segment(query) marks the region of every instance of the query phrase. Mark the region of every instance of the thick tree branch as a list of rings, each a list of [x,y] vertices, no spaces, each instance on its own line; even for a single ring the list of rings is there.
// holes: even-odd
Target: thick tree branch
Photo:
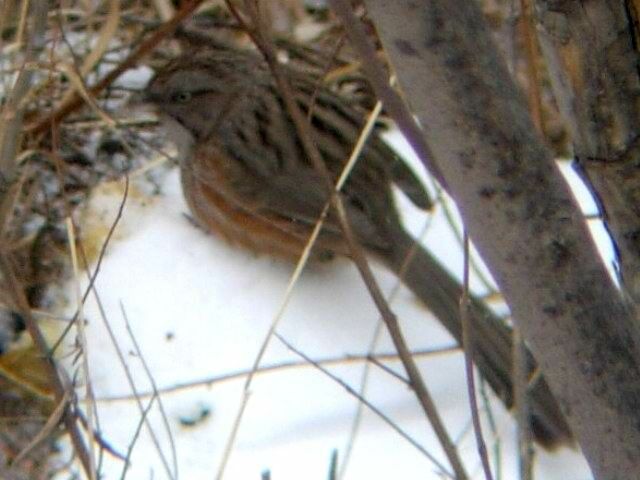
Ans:
[[[490,37],[477,3],[463,0],[398,1],[365,0],[411,106],[424,127],[424,133],[452,197],[456,200],[471,237],[489,266],[561,404],[598,480],[630,478],[640,470],[640,339],[634,307],[625,302],[603,266],[579,210],[552,157],[535,132],[523,95],[518,91]]]
[[[546,57],[555,96],[571,132],[578,169],[595,190],[594,194],[600,199],[605,221],[619,249],[621,273],[624,285],[636,302],[640,302],[640,172],[638,165],[640,158],[640,80],[637,59],[638,51],[633,29],[635,11],[630,3],[620,0],[558,1],[538,0],[541,46]]]

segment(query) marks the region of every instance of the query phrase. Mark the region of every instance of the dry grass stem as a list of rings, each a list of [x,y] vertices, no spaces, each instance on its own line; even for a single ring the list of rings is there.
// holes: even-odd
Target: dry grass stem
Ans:
[[[435,456],[428,451],[415,440],[409,436],[392,420],[365,398],[360,396],[353,388],[338,377],[296,348],[283,337],[279,334],[275,333],[276,338],[294,353],[302,358],[336,383],[342,386],[348,393],[356,398],[359,402],[363,404],[374,413],[403,438],[418,450],[436,466],[442,476],[453,480],[458,478],[445,467]]]
[[[183,390],[201,387],[209,387],[226,382],[244,379],[254,370],[247,369],[239,371],[231,372],[218,376],[158,388],[157,392],[161,395],[179,392]],[[332,358],[315,359],[316,363],[324,366],[337,365],[345,365],[369,362],[375,359],[378,363],[382,361],[399,361],[398,353],[388,353],[372,355],[348,355]],[[263,366],[255,371],[255,375],[262,375],[297,368],[305,368],[311,366],[305,362],[292,361]],[[411,353],[416,358],[433,358],[438,356],[454,354],[460,351],[459,346],[450,346],[441,348],[422,350],[416,350]],[[136,397],[130,395],[103,396],[97,399],[98,402],[107,402],[130,401]],[[155,393],[151,391],[138,392],[139,398],[149,398]]]
[[[77,330],[77,340],[79,343],[79,352],[82,364],[81,368],[85,397],[89,403],[87,408],[88,416],[88,426],[87,430],[89,438],[90,465],[91,467],[89,474],[91,480],[95,480],[97,473],[95,461],[95,453],[93,449],[95,444],[94,435],[95,420],[94,415],[95,401],[92,387],[87,348],[88,348],[86,333],[86,328],[82,298],[79,281],[79,267],[76,246],[76,240],[75,229],[71,219],[67,217],[67,230],[71,262],[73,273],[73,281],[78,311],[78,318],[75,323]]]
[[[470,324],[469,311],[470,307],[469,286],[469,239],[465,232],[463,240],[464,247],[463,294],[460,300],[460,308],[463,331],[463,347],[465,359],[465,366],[468,392],[472,422],[478,451],[481,460],[483,471],[485,476],[485,480],[493,480],[486,445],[484,440],[477,401],[473,364],[473,344],[474,340]]]

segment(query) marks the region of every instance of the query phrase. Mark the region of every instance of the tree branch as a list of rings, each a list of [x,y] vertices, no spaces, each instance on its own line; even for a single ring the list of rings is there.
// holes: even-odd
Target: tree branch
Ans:
[[[618,250],[623,284],[636,302],[640,302],[640,175],[638,169],[640,158],[640,80],[637,62],[638,48],[633,31],[637,13],[629,3],[619,0],[559,1],[537,0],[541,30],[540,40],[547,62],[554,93],[572,136],[577,169],[600,202],[605,223],[613,237]]]
[[[623,299],[602,263],[579,210],[552,157],[536,133],[523,95],[518,91],[492,41],[477,3],[460,0],[432,0],[428,2],[365,0],[410,104],[424,128],[423,132],[473,240],[491,270],[510,307],[514,317],[533,350],[576,435],[597,479],[620,479],[640,470],[640,339],[635,308]]]

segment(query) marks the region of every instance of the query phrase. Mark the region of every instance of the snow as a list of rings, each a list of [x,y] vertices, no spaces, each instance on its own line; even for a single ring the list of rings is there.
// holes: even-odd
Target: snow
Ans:
[[[133,180],[130,194],[115,236],[106,253],[96,285],[108,322],[123,353],[139,392],[148,392],[152,388],[127,331],[124,312],[158,389],[199,381],[197,385],[161,394],[176,451],[179,474],[172,478],[194,480],[215,478],[243,395],[244,377],[207,385],[204,380],[250,369],[283,298],[293,265],[240,250],[193,226],[181,194],[177,168],[163,175],[159,194],[146,196],[143,177]],[[342,462],[358,401],[341,386],[310,365],[257,375],[252,385],[250,396],[225,473],[224,479],[257,479],[267,469],[275,480],[328,478],[331,451],[338,448],[338,462]],[[304,271],[277,331],[306,355],[314,359],[366,354],[379,317],[355,268],[347,260],[339,259]],[[85,306],[91,384],[96,396],[101,438],[124,456],[141,419],[140,409],[134,400],[112,399],[132,392],[93,296]],[[362,427],[356,438],[344,479],[442,479],[435,465],[375,414],[365,409]],[[473,478],[483,478],[472,434],[461,353],[417,359],[452,438],[459,440],[460,451]],[[376,367],[372,367],[366,398],[442,463],[448,464],[411,391],[402,382]],[[408,290],[401,288],[391,305],[401,321],[408,343],[413,350],[451,346],[451,339]],[[409,229],[417,234],[428,220],[432,223],[425,240],[455,272],[461,272],[462,256],[440,210],[432,218],[400,201]],[[563,450],[553,454],[539,453],[536,478],[582,480],[592,478],[579,453]],[[132,452],[127,479],[170,479],[145,427]],[[514,421],[496,401],[491,401],[502,449],[502,479],[518,479]],[[84,219],[98,220],[104,230],[113,222],[122,197],[123,183],[102,187],[94,193]],[[327,365],[327,369],[358,391],[364,362]],[[168,437],[155,402],[149,416],[169,469],[173,469]],[[301,360],[276,339],[272,339],[261,366]],[[119,479],[125,462],[106,453],[100,468],[104,479]],[[392,290],[397,280],[388,272],[375,266],[376,275],[385,293]],[[375,351],[392,352],[391,344],[385,333]],[[399,361],[383,362],[403,376]],[[486,421],[483,430],[490,446],[494,438]]]

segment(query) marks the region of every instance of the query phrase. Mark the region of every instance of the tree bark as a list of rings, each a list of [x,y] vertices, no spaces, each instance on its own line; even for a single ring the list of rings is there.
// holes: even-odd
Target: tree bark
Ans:
[[[640,150],[640,83],[637,59],[637,46],[634,32],[635,10],[631,3],[618,0],[560,1],[538,0],[541,41],[555,95],[572,137],[577,168],[600,202],[602,214],[619,252],[620,273],[624,287],[636,302],[640,301]]]
[[[640,337],[635,308],[618,290],[603,265],[580,212],[548,149],[537,135],[529,115],[525,98],[514,84],[490,36],[477,3],[464,0],[365,0],[405,94],[420,122],[451,196],[455,199],[471,237],[492,272],[511,309],[514,318],[532,348],[579,441],[597,479],[633,479],[640,473]]]

